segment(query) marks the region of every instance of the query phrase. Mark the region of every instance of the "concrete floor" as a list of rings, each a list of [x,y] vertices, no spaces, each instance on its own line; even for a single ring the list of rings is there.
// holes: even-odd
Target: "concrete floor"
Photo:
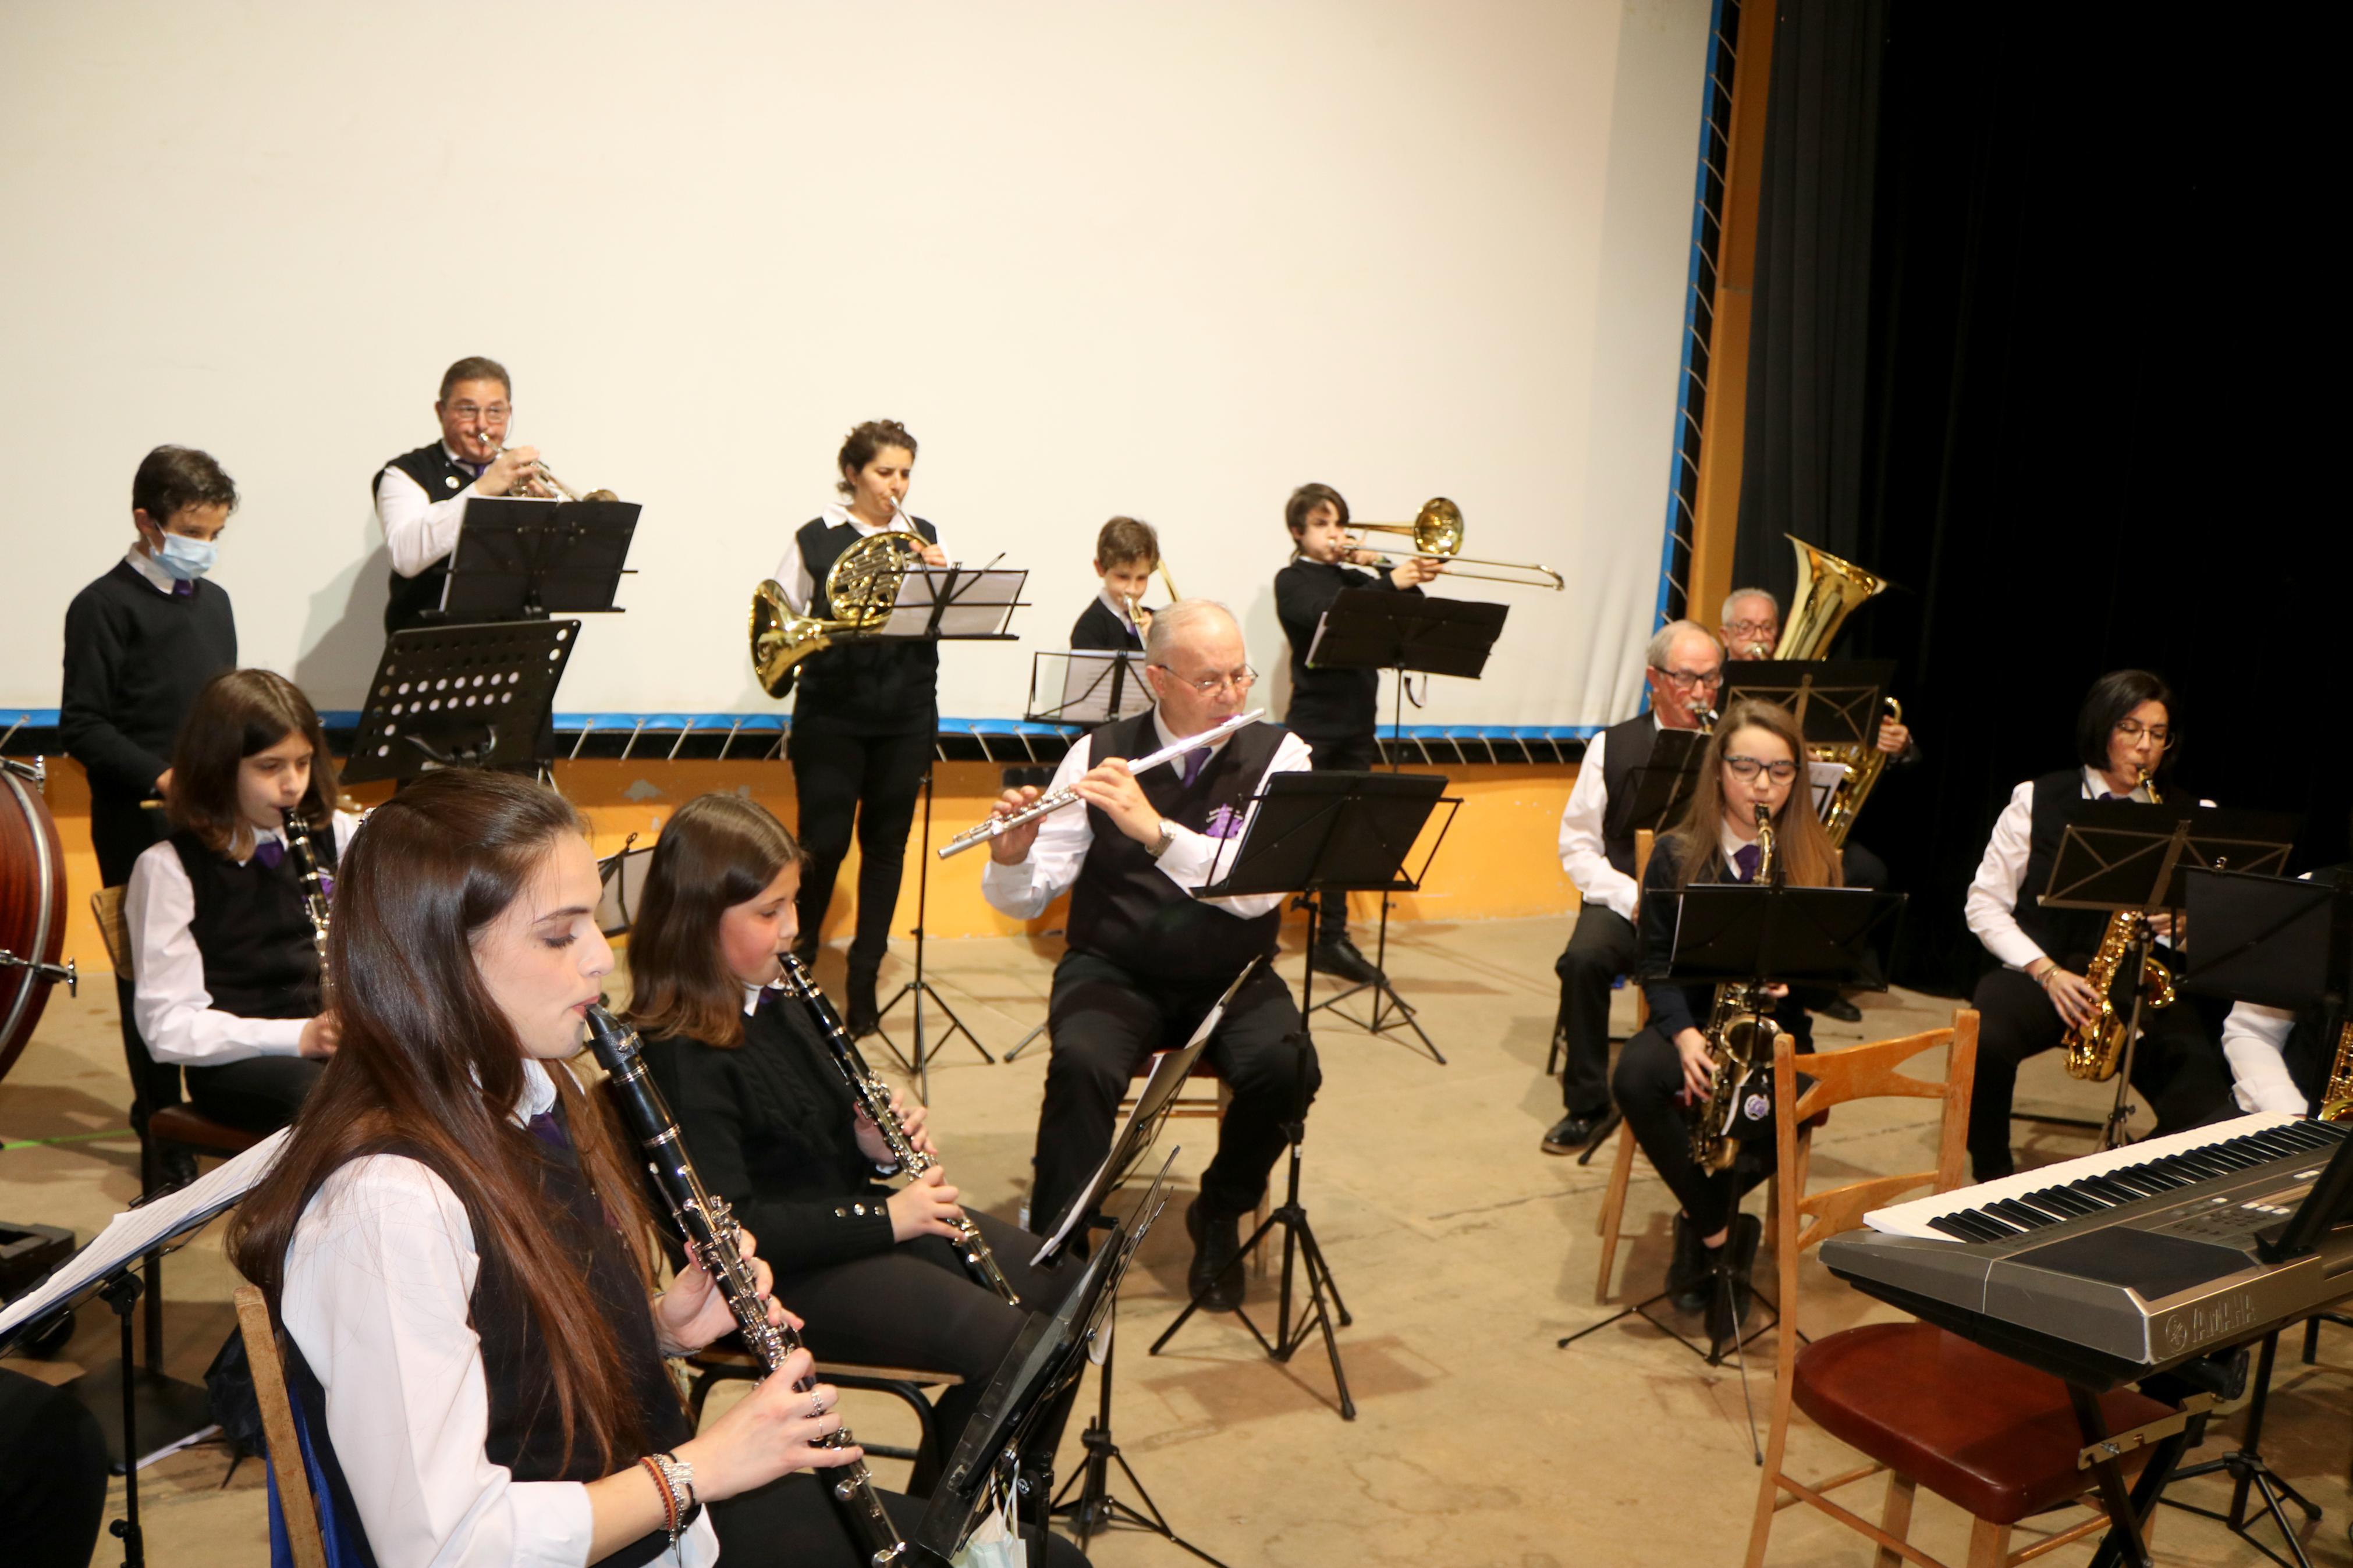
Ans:
[[[1136,1473],[1179,1532],[1234,1567],[1431,1563],[1520,1567],[1739,1562],[1757,1489],[1741,1381],[1631,1319],[1562,1352],[1554,1341],[1608,1314],[1593,1304],[1594,1225],[1608,1169],[1542,1155],[1537,1137],[1558,1113],[1557,1089],[1543,1077],[1560,920],[1401,928],[1390,967],[1450,1060],[1446,1066],[1342,1024],[1319,1029],[1326,1082],[1306,1142],[1304,1200],[1356,1321],[1338,1336],[1360,1416],[1342,1422],[1320,1349],[1273,1364],[1233,1321],[1196,1319],[1160,1357],[1144,1351],[1181,1306],[1187,1249],[1176,1205],[1146,1245],[1125,1293],[1114,1428]],[[59,995],[0,1100],[0,1216],[73,1226],[86,1238],[137,1194],[111,985],[100,983],[73,1003]],[[1022,1200],[1045,1049],[990,1068],[961,1038],[950,1041],[933,1077],[935,1125],[953,1176],[989,1211],[1011,1217]],[[2305,1536],[2314,1561],[2347,1563],[2353,1332],[2329,1329],[2316,1368],[2283,1360],[2264,1447],[2275,1467],[2328,1511]],[[142,1472],[149,1559],[160,1568],[261,1563],[268,1552],[260,1468],[248,1462],[223,1487],[224,1455],[198,1447]],[[1010,1047],[1040,1019],[1056,943],[975,939],[932,945],[929,975],[992,1051]],[[168,1267],[169,1370],[196,1379],[233,1323],[216,1226]],[[1928,1164],[1929,1115],[1915,1101],[1890,1112],[1841,1112],[1817,1143],[1817,1182]],[[1660,1184],[1638,1166],[1619,1277],[1647,1296],[1664,1269],[1669,1205]],[[1782,1514],[1768,1562],[1862,1565],[1868,1549],[1810,1510]],[[2166,1564],[2243,1564],[2262,1560],[2217,1524],[2167,1510],[2157,1540]],[[1898,994],[1867,1000],[1863,1025],[1822,1026],[1825,1045],[1895,1035],[1945,1022],[1950,1005]],[[1813,1333],[1887,1313],[1810,1268],[1798,1320]],[[112,1319],[88,1308],[61,1360],[9,1364],[57,1382],[111,1356]],[[2024,1108],[2094,1111],[2104,1097],[2064,1078],[2054,1054],[2030,1065],[2020,1097]],[[1968,1531],[1959,1512],[1924,1495],[1913,1535],[1925,1549],[1957,1561]],[[1149,1536],[1116,1534],[1092,1548],[1099,1564],[1173,1564],[1192,1560]],[[1844,1450],[1799,1424],[1791,1468],[1817,1476],[1845,1464]],[[1207,1121],[1176,1123],[1187,1189],[1214,1136]],[[885,1401],[852,1407],[859,1429],[887,1439],[912,1426]],[[2028,1139],[2031,1160],[2086,1152],[2084,1134],[2046,1129]],[[1770,1394],[1771,1335],[1757,1342],[1749,1390],[1762,1413]],[[2207,1479],[2176,1494],[2213,1505],[2228,1487]],[[1271,1302],[1271,1279],[1252,1282],[1252,1303]],[[1866,1485],[1855,1500],[1875,1516],[1876,1489]],[[2046,1560],[2086,1562],[2081,1545]],[[110,1539],[95,1561],[120,1561]]]

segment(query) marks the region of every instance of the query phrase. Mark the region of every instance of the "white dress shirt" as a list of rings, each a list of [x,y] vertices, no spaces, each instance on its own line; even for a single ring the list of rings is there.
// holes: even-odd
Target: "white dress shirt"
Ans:
[[[983,872],[982,891],[989,905],[1015,919],[1033,920],[1076,881],[1093,837],[1089,810],[1080,804],[1044,816],[1029,857],[1018,864],[1002,865],[992,858]],[[1229,847],[1248,831],[1258,806],[1250,805],[1236,839],[1218,839],[1170,821],[1166,823],[1173,840],[1156,863],[1161,873],[1187,893],[1211,881],[1215,870],[1230,868]],[[1251,794],[1263,790],[1265,778],[1278,773],[1310,769],[1312,751],[1297,735],[1286,732]],[[1058,767],[1047,793],[1066,789],[1092,767],[1092,735],[1077,740]],[[1282,906],[1285,894],[1265,894],[1205,900],[1241,920],[1256,919]],[[1161,746],[1176,743],[1155,707],[1151,721]],[[1182,754],[1162,766],[1180,768]],[[1211,750],[1213,758],[1228,742],[1220,741]]]
[[[817,586],[802,555],[797,527],[789,538],[773,577],[784,591],[788,604],[796,614],[807,616]],[[843,504],[832,504],[824,509],[818,520],[830,526],[849,523],[861,538],[886,531],[912,531],[897,515],[889,525],[876,526],[851,513]]]
[[[1561,821],[1558,837],[1558,854],[1563,868],[1586,902],[1599,903],[1632,923],[1641,889],[1635,878],[1617,869],[1607,858],[1603,824],[1609,805],[1604,768],[1607,733],[1598,733],[1589,740]],[[1654,734],[1662,727],[1654,711],[1651,719]]]
[[[194,934],[195,897],[186,868],[171,841],[157,841],[141,853],[126,887],[124,903],[126,923],[133,951],[134,1020],[155,1060],[190,1066],[217,1066],[261,1055],[296,1056],[306,1019],[251,1018],[216,1009],[205,984],[205,963]],[[356,815],[336,811],[333,825],[338,863],[360,823]],[[280,830],[256,830],[256,841],[285,842]]]
[[[376,1562],[385,1568],[581,1568],[588,1560],[594,1516],[584,1483],[518,1480],[486,1457],[489,1400],[480,1340],[470,1321],[470,1300],[480,1264],[466,1209],[442,1179],[420,1161],[379,1153],[346,1163],[328,1176],[304,1209],[286,1254],[281,1310],[286,1330],[325,1391],[327,1432]],[[719,1547],[706,1511],[659,1562],[696,1568],[716,1562]],[[528,1060],[518,1123],[553,1108],[556,1094],[541,1064]]]
[[[126,553],[125,562],[156,590],[167,596],[175,593],[179,583],[161,564],[135,543]]]
[[[457,542],[467,500],[479,493],[473,481],[444,497],[431,497],[410,475],[396,467],[388,466],[379,474],[375,489],[377,515],[384,531],[394,571],[403,577],[414,577],[450,554]],[[470,468],[478,468],[444,444],[442,448],[450,460]]]
[[[2221,1044],[2233,1073],[2233,1096],[2242,1111],[2304,1115],[2316,1113],[2318,1108],[2307,1101],[2287,1068],[2284,1053],[2297,1016],[2290,1010],[2240,1001],[2225,1017]],[[2310,881],[2309,871],[2298,879]]]
[[[2008,967],[2023,971],[2048,955],[2019,927],[2015,914],[2030,856],[2034,785],[2031,780],[2019,784],[1995,825],[1964,904],[1965,922],[1992,955]],[[2080,770],[2082,798],[2094,799],[2110,792],[2104,779],[2088,767]],[[2144,784],[2124,798],[2147,804],[2151,799]]]

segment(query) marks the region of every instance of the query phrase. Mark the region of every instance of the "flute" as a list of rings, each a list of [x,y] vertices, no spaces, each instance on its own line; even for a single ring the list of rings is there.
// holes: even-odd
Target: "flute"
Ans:
[[[586,1008],[591,1047],[608,1076],[611,1100],[647,1156],[647,1165],[675,1221],[734,1315],[745,1343],[772,1372],[803,1345],[793,1329],[771,1323],[753,1270],[737,1247],[738,1225],[725,1202],[709,1194],[687,1153],[680,1131],[663,1097],[644,1066],[637,1035],[597,1005]],[[835,1470],[824,1484],[840,1507],[871,1568],[886,1568],[909,1552],[882,1506],[866,1466],[861,1459]],[[819,1440],[819,1446],[839,1448],[855,1444],[846,1426]],[[805,1390],[816,1384],[814,1373],[796,1386]]]
[[[1082,799],[1074,785],[1050,794],[1009,815],[991,817],[959,835],[935,852],[942,860],[985,844],[1010,831],[1078,802]],[[1265,718],[1263,709],[1235,715],[1206,731],[1178,741],[1147,755],[1126,762],[1130,773],[1136,774],[1204,747],[1211,746],[1233,733]]]
[[[892,1104],[890,1089],[873,1074],[843,1026],[797,956],[788,951],[778,955],[786,992],[806,1007],[837,1068],[865,1114],[875,1125],[900,1167],[911,1177],[919,1177],[934,1166],[934,1160],[913,1144]],[[1018,1306],[1019,1298],[974,1221],[959,1211],[955,1223],[958,1235],[955,1246],[969,1274],[1008,1303]]]

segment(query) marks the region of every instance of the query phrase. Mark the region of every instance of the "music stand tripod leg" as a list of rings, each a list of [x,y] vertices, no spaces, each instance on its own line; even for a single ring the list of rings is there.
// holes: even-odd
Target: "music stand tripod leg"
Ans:
[[[912,933],[914,939],[914,975],[877,1012],[878,1033],[904,1068],[917,1075],[919,1101],[928,1105],[928,1072],[932,1056],[960,1032],[988,1064],[996,1065],[997,1059],[926,979],[924,970],[927,921],[928,869],[931,862],[933,768],[927,764],[922,780],[923,815],[922,851],[919,857],[919,889],[917,919]],[[910,996],[913,1000],[913,1058],[912,1061],[879,1026],[880,1020]],[[927,999],[947,1016],[949,1026],[934,1046],[926,1043],[923,1005]]]

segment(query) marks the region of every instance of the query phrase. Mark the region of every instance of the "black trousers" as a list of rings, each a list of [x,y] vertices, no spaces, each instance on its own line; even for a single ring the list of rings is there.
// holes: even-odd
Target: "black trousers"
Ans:
[[[798,1473],[712,1506],[712,1520],[725,1561],[744,1568],[860,1568],[867,1557],[825,1489],[832,1471]],[[1088,1559],[1070,1542],[1049,1531],[1042,1543],[1025,1529],[1029,1563],[1049,1568],[1084,1568]],[[881,1499],[902,1540],[912,1541],[926,1511],[926,1502],[894,1492],[882,1492]]]
[[[189,1098],[195,1109],[209,1118],[248,1131],[268,1133],[290,1123],[324,1071],[325,1062],[302,1057],[260,1056],[215,1066],[190,1066],[184,1068]]]
[[[795,726],[787,743],[797,795],[798,838],[806,857],[797,903],[802,942],[816,942],[851,840],[853,820],[860,856],[856,926],[849,954],[852,968],[874,969],[885,954],[902,879],[905,849],[923,778],[934,750],[936,727],[888,735],[862,735]]]
[[[106,1440],[96,1420],[69,1392],[0,1367],[0,1542],[6,1542],[8,1561],[18,1568],[87,1568],[94,1553],[104,1512],[110,1467]]]
[[[1379,764],[1377,735],[1368,733],[1338,739],[1302,737],[1311,748],[1311,769],[1316,772],[1352,771],[1374,771]],[[1329,889],[1319,895],[1319,940],[1340,941],[1347,936],[1348,923],[1347,895],[1344,890]]]
[[[2009,1135],[2018,1066],[2029,1058],[2060,1046],[2065,1026],[2041,984],[2020,971],[2003,968],[1987,973],[1976,987],[1971,1005],[1981,1014],[1968,1141],[1973,1173],[1980,1182],[2009,1174],[2015,1169]],[[2232,1075],[2220,1047],[2218,1023],[2185,994],[2166,1009],[2144,1010],[2142,1037],[2136,1048],[2131,1080],[2157,1114],[2156,1136],[2184,1131],[2230,1113]],[[2119,1011],[2130,1007],[2128,992]]]
[[[1032,1310],[1053,1311],[1078,1277],[1077,1268],[1040,1270],[1029,1265],[1041,1239],[986,1214],[971,1214],[1022,1304],[1011,1305],[972,1279],[948,1241],[936,1237],[919,1237],[883,1253],[777,1279],[776,1298],[807,1322],[804,1339],[818,1358],[958,1373],[965,1383],[942,1392],[934,1404],[945,1458]],[[1060,1427],[1057,1420],[1044,1437],[1049,1457]],[[872,1194],[887,1199],[889,1190],[877,1187]]]
[[[1684,1088],[1680,1054],[1672,1041],[1655,1028],[1646,1026],[1626,1042],[1610,1081],[1616,1101],[1641,1146],[1701,1236],[1710,1237],[1731,1222],[1742,1196],[1772,1173],[1778,1163],[1778,1150],[1769,1137],[1744,1141],[1732,1169],[1718,1173],[1704,1172],[1691,1158],[1692,1111],[1681,1100]]]
[[[1638,945],[1634,925],[1597,901],[1583,904],[1567,947],[1555,965],[1561,987],[1556,1025],[1565,1041],[1564,1104],[1569,1114],[1588,1117],[1602,1115],[1610,1106],[1610,1087],[1609,1016],[1611,990],[1618,976],[1628,973],[1637,962]]]
[[[1043,1235],[1050,1232],[1108,1153],[1118,1106],[1135,1071],[1152,1053],[1182,1046],[1224,989],[1223,983],[1185,987],[1158,984],[1092,953],[1067,952],[1055,972],[1048,1020],[1051,1045],[1035,1152],[1031,1222]],[[1304,1101],[1313,1101],[1321,1072],[1286,984],[1262,966],[1236,997],[1205,1051],[1234,1097],[1220,1127],[1218,1152],[1200,1180],[1203,1203],[1216,1212],[1238,1215],[1253,1210],[1265,1190],[1268,1173],[1286,1142],[1283,1126]]]

